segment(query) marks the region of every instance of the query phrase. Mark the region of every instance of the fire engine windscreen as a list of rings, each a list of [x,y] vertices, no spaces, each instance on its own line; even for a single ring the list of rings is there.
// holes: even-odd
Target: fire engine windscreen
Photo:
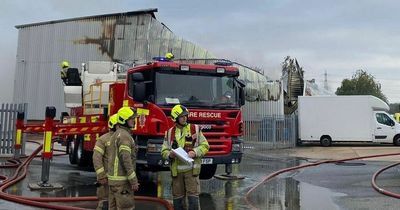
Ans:
[[[156,104],[161,105],[167,105],[180,103],[188,107],[197,107],[234,108],[239,107],[239,90],[235,80],[235,77],[223,75],[219,76],[213,75],[205,75],[173,74],[160,72],[156,72],[156,77],[155,90]]]

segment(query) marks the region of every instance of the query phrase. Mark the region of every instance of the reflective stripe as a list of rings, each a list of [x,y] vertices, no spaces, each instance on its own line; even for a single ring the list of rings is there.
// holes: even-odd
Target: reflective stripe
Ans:
[[[193,166],[185,165],[178,165],[177,168],[178,171],[185,171],[193,169],[199,169],[201,166],[201,164],[194,164]]]
[[[114,168],[113,173],[114,171],[113,175],[116,176],[118,174],[119,160],[117,155],[114,160]]]
[[[171,137],[172,133],[171,135],[172,131],[173,128],[170,128],[167,133],[168,148],[171,149],[171,141],[172,141]]]
[[[21,129],[17,129],[16,136],[16,145],[20,145],[21,143],[22,130]]]
[[[128,180],[133,179],[136,177],[136,174],[134,170],[128,177]]]
[[[122,181],[127,180],[129,179],[125,176],[115,176],[107,175],[108,179],[114,181]]]
[[[199,133],[200,127],[197,125],[195,125],[195,131],[196,139],[194,147],[197,147],[199,144],[199,140],[200,142],[199,137]]]
[[[49,152],[53,152],[51,151],[52,137],[52,131],[46,131],[45,134],[44,141],[44,145],[43,149],[44,147],[43,151],[48,153]]]
[[[104,172],[104,167],[102,167],[96,170],[96,174],[100,174],[100,173]]]
[[[178,164],[177,169],[180,170],[192,169],[192,166],[190,165],[179,165]]]
[[[200,168],[201,166],[201,164],[198,164],[196,163],[192,165],[186,165],[188,164],[184,165],[179,165],[176,167],[180,170],[187,169],[191,168],[189,169],[194,168]]]
[[[119,152],[122,152],[120,151],[125,150],[129,152],[130,154],[131,152],[131,148],[130,147],[125,145],[121,145],[119,148]]]
[[[102,155],[104,155],[104,150],[98,146],[96,146],[95,145],[94,150],[98,152]]]

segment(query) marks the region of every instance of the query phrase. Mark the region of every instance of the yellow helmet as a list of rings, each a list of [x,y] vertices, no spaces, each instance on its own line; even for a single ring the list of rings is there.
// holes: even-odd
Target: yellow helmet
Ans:
[[[179,104],[177,105],[176,105],[172,108],[171,112],[171,116],[174,122],[177,118],[182,116],[189,115],[189,112],[187,108]]]
[[[165,58],[169,60],[170,60],[174,59],[174,55],[172,53],[168,52],[167,54],[166,52]]]
[[[64,68],[69,68],[69,66],[70,66],[68,61],[64,60],[65,61],[62,61],[61,66],[64,70]]]
[[[128,107],[123,107],[119,109],[117,113],[118,117],[118,123],[123,125],[124,124],[125,124],[128,119],[132,117],[136,117],[136,113],[135,112],[132,108]]]
[[[115,114],[109,117],[108,126],[110,129],[113,129],[118,122],[118,116],[119,115]]]

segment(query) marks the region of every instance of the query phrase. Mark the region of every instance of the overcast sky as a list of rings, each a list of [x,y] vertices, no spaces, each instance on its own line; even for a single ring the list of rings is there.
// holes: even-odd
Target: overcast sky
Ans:
[[[212,0],[192,1],[160,0],[156,1],[146,0],[141,1],[105,0],[42,0],[38,1],[22,0],[2,0],[0,8],[0,25],[1,29],[0,48],[0,102],[12,102],[14,78],[18,31],[14,26],[23,24],[77,17],[131,11],[158,7],[157,19],[165,24],[176,34],[209,50],[219,57],[226,58],[251,66],[261,67],[269,77],[276,79],[280,76],[280,65],[287,55],[298,59],[300,65],[304,67],[306,80],[314,78],[322,85],[325,70],[327,72],[329,88],[334,92],[344,78],[351,78],[357,69],[363,69],[374,76],[382,85],[383,92],[391,103],[400,103],[400,23],[400,1],[380,0],[264,0],[238,1],[228,0],[218,1]]]

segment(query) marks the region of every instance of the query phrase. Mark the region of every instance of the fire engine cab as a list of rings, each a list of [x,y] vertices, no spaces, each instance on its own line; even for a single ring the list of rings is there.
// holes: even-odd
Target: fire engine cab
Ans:
[[[209,64],[198,64],[162,58],[157,58],[152,62],[127,68],[123,65],[110,62],[90,62],[84,65],[81,72],[82,85],[74,86],[64,85],[65,100],[66,106],[71,109],[69,114],[63,114],[63,123],[72,126],[84,123],[90,127],[90,122],[104,122],[105,127],[107,123],[107,118],[118,111],[123,106],[134,107],[137,111],[136,127],[132,129],[132,134],[138,144],[137,165],[142,169],[154,171],[168,170],[169,161],[162,159],[160,152],[165,133],[174,123],[170,117],[170,111],[174,105],[181,104],[188,108],[190,113],[188,119],[189,123],[199,124],[210,145],[209,153],[202,159],[202,167],[200,178],[207,179],[213,177],[219,164],[225,164],[227,173],[231,173],[231,165],[241,163],[243,143],[241,138],[243,131],[242,114],[240,108],[244,103],[244,83],[238,79],[239,70],[226,61]],[[96,139],[104,133],[87,133],[83,131],[79,133],[68,133],[60,134],[65,140],[69,152],[70,162],[83,166],[91,163],[91,156]],[[102,132],[107,129],[101,128]]]

